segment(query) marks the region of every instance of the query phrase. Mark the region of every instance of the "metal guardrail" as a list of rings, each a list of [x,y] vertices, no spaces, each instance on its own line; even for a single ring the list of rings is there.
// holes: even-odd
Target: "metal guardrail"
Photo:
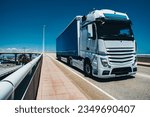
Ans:
[[[138,62],[145,62],[150,63],[150,54],[138,54],[137,57]]]
[[[41,70],[42,60],[42,55],[39,56],[21,68],[7,77],[1,81],[0,82],[0,100],[11,99],[17,100],[22,99],[35,99],[38,87]]]

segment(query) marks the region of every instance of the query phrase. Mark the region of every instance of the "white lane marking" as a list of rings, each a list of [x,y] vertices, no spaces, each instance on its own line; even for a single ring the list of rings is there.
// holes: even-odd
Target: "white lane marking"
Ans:
[[[49,55],[46,56],[48,56],[55,61],[62,65],[67,69],[76,75],[83,79],[83,80],[91,85],[103,93],[109,97],[113,100],[117,100],[117,99],[109,94],[105,91],[95,85],[84,78],[78,74],[68,67],[62,63],[57,61],[56,59]]]
[[[149,78],[150,80],[150,75],[145,74],[141,73],[135,73],[138,75],[142,77]]]

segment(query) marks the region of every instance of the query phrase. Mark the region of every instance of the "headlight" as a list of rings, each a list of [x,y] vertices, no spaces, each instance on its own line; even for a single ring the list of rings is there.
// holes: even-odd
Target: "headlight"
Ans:
[[[97,58],[96,56],[93,61],[93,66],[97,68],[98,67],[98,63]]]
[[[132,65],[134,66],[135,65],[137,61],[137,57],[135,57],[134,62]]]
[[[101,62],[104,67],[108,67],[108,62],[106,58],[100,58],[101,60]]]

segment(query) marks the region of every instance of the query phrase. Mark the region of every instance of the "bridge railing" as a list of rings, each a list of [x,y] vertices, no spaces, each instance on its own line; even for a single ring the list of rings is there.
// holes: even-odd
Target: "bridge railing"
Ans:
[[[41,71],[42,59],[43,58],[41,54],[40,56],[39,56],[27,64],[25,65],[21,68],[7,77],[1,81],[0,82],[0,100],[5,100],[10,99],[14,100],[27,99],[36,99],[37,92],[40,78]]]

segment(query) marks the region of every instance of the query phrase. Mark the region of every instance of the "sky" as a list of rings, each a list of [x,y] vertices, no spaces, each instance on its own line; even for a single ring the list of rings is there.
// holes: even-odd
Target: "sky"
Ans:
[[[0,0],[0,50],[12,50],[23,49],[37,51],[42,51],[42,33],[43,25],[46,25],[45,46],[45,51],[55,51],[56,43],[56,39],[59,35],[76,15],[85,15],[94,9],[111,9],[113,10],[127,13],[133,24],[132,27],[134,34],[136,42],[137,40],[138,54],[150,54],[150,36],[149,38],[150,32],[150,6],[149,8],[150,0]]]

